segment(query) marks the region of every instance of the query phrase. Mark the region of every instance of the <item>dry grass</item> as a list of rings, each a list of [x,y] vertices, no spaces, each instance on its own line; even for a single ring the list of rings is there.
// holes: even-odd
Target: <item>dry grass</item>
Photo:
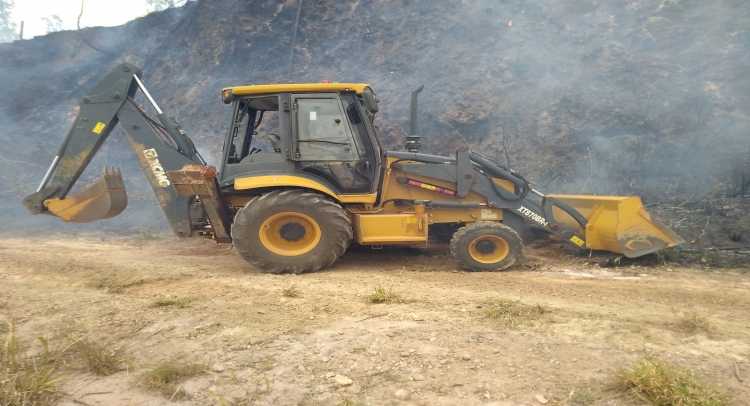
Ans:
[[[378,285],[378,286],[374,288],[375,291],[366,297],[367,302],[372,303],[380,304],[385,303],[398,303],[402,301],[401,294],[394,292],[391,287],[386,291],[382,286]]]
[[[138,376],[138,380],[145,385],[147,389],[160,391],[165,395],[171,398],[182,397],[185,393],[183,388],[177,385],[185,380],[199,375],[205,372],[207,367],[204,363],[191,362],[187,363],[180,363],[172,361],[166,361],[158,364],[152,367]]]
[[[711,332],[712,328],[711,325],[706,318],[701,316],[696,313],[689,312],[685,312],[680,318],[678,323],[678,327],[683,331],[687,333],[693,334],[699,332]]]
[[[151,306],[156,308],[161,307],[166,307],[173,306],[179,308],[183,308],[188,307],[190,303],[195,299],[192,298],[162,298],[158,299],[151,304]]]
[[[121,370],[121,365],[128,362],[124,352],[121,348],[115,348],[106,343],[102,343],[86,339],[82,339],[75,342],[72,349],[84,360],[89,370],[97,375],[106,376]]]
[[[0,352],[0,405],[7,406],[32,406],[53,404],[61,392],[56,388],[61,381],[55,376],[62,357],[67,348],[51,348],[47,340],[43,335],[39,335],[38,339],[40,347],[34,356],[27,355],[26,345],[18,337],[13,317],[9,316],[6,330],[1,337],[4,345]]]
[[[296,284],[294,284],[282,290],[282,295],[285,297],[295,298],[300,296],[300,292],[301,293]]]
[[[352,399],[352,398],[342,393],[339,393],[339,399],[336,401],[335,406],[361,406],[365,404],[360,400],[356,399]]]
[[[524,304],[519,300],[512,300],[500,298],[491,298],[486,301],[485,317],[498,321],[503,326],[509,328],[515,328],[521,325],[526,324],[534,320],[538,320],[540,317],[548,312],[545,308],[540,305],[531,306]]]
[[[92,287],[96,289],[102,289],[106,292],[113,293],[118,293],[122,292],[126,288],[139,285],[143,283],[143,279],[133,277],[125,278],[117,278],[103,277],[91,284]]]
[[[591,387],[582,387],[575,390],[571,400],[581,405],[586,406],[594,405],[603,401],[605,397],[602,391]]]
[[[721,406],[728,405],[731,398],[731,393],[722,387],[712,384],[697,376],[690,369],[673,365],[662,359],[655,357],[648,357],[632,365],[630,370],[621,370],[619,374],[619,383],[640,398],[656,406]]]

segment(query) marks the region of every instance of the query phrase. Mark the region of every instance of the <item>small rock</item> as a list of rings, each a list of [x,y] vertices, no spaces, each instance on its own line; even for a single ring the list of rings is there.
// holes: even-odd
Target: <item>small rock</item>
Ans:
[[[405,399],[409,396],[409,392],[407,390],[403,389],[398,389],[394,394],[395,397],[399,399]]]
[[[488,392],[486,393],[482,396],[486,399],[490,399],[491,397],[490,393]]]
[[[331,357],[324,356],[320,358],[322,359],[320,360],[324,363],[325,363],[329,362],[330,358]]]
[[[408,352],[403,352],[399,355],[402,357],[409,357],[411,354]]]
[[[471,360],[472,357],[468,354],[464,354],[463,356],[462,354],[462,360],[467,361]]]
[[[545,396],[541,394],[538,394],[534,396],[537,401],[538,402],[543,405],[546,405],[549,401]]]
[[[252,346],[257,345],[262,343],[264,341],[260,338],[253,338],[249,340],[248,344]]]
[[[258,310],[257,313],[260,314],[266,314],[266,312],[262,310]]]
[[[306,370],[306,369],[303,365],[299,364],[297,369],[301,372],[305,372]]]
[[[330,388],[329,387],[328,385],[317,385],[314,389],[314,393],[323,393],[328,392]]]
[[[224,371],[225,369],[225,367],[221,364],[214,364],[211,368],[212,371],[218,373],[220,373]]]
[[[334,379],[334,383],[338,386],[340,387],[347,386],[351,385],[353,382],[351,379],[343,375],[335,375]]]
[[[434,336],[431,336],[429,340],[431,341],[429,342],[433,342],[437,340],[438,339]]]
[[[417,374],[413,375],[413,376],[414,381],[424,381],[425,379],[424,375]]]
[[[336,374],[332,372],[329,372],[325,374],[325,378],[332,378],[337,375]]]
[[[361,387],[358,385],[352,385],[348,387],[348,392],[354,394],[359,394],[361,391]]]

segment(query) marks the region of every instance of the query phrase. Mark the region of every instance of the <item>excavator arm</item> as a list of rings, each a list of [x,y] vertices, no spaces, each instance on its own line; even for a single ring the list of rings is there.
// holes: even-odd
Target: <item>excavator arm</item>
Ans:
[[[161,111],[140,80],[141,71],[133,65],[125,63],[120,65],[82,97],[79,106],[79,113],[59,148],[37,191],[23,200],[24,204],[31,213],[53,215],[66,221],[83,223],[113,217],[121,213],[127,205],[127,196],[119,169],[105,169],[99,180],[75,196],[67,195],[116,125],[120,122],[175,234],[181,237],[205,235],[215,238],[219,242],[230,242],[228,209],[225,202],[215,192],[218,187],[215,178],[206,184],[213,185],[211,199],[205,200],[199,195],[179,195],[167,174],[168,171],[179,171],[186,165],[206,169],[206,173],[213,174],[196,150],[194,144],[175,120]],[[157,112],[157,119],[150,118],[133,99],[139,88]]]

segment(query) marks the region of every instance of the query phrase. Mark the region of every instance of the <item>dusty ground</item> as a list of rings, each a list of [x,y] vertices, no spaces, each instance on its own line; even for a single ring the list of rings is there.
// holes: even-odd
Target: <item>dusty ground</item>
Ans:
[[[135,377],[159,360],[201,361],[219,372],[209,372],[184,384],[188,396],[174,404],[217,404],[231,400],[261,405],[367,404],[372,405],[537,405],[536,395],[543,394],[554,404],[565,400],[574,391],[570,404],[631,405],[634,400],[599,392],[610,384],[618,369],[651,353],[688,367],[735,392],[734,405],[750,405],[750,275],[742,270],[711,270],[658,267],[603,268],[584,259],[567,256],[560,247],[527,247],[528,264],[502,273],[470,273],[459,270],[440,245],[425,249],[351,250],[329,270],[300,276],[262,274],[243,262],[233,250],[207,242],[101,236],[87,239],[50,240],[0,239],[0,297],[17,319],[21,336],[32,338],[41,332],[52,337],[58,331],[87,332],[90,337],[125,348],[132,367],[107,377],[97,377],[72,364],[63,371],[64,405],[158,405],[170,402],[163,394],[149,392],[137,384]],[[500,297],[543,306],[548,313],[517,328],[506,328],[485,317],[487,299]],[[679,325],[683,312],[694,313],[711,323],[709,332],[687,333]],[[401,294],[404,303],[370,304],[365,299],[377,285]],[[155,300],[166,297],[194,299],[187,308],[151,307]],[[103,279],[143,282],[114,293],[98,287]],[[301,296],[286,298],[281,291],[295,284]],[[339,387],[336,380],[345,381],[347,376],[353,383]]]

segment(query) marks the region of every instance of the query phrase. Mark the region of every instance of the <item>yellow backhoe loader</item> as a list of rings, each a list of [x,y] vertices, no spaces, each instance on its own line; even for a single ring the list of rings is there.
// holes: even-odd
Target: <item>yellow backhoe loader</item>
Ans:
[[[140,68],[122,63],[81,99],[79,112],[36,192],[23,200],[30,213],[54,215],[67,222],[88,222],[116,216],[125,209],[127,198],[119,170],[105,170],[101,180],[75,196],[66,196],[113,128],[120,122],[177,237],[208,237],[220,243],[232,243],[246,261],[269,273],[308,272],[328,267],[344,253],[351,242],[378,247],[388,244],[426,244],[430,233],[449,241],[451,253],[462,267],[475,271],[495,271],[509,268],[523,255],[520,233],[525,227],[537,228],[581,248],[612,251],[633,258],[679,244],[684,241],[647,213],[638,197],[543,195],[515,171],[476,153],[461,148],[453,158],[418,153],[421,144],[416,124],[418,88],[412,92],[411,132],[406,138],[406,151],[383,151],[373,122],[379,101],[370,85],[349,83],[287,84],[227,87],[221,91],[222,100],[232,107],[229,128],[225,138],[220,169],[208,166],[178,123],[161,111],[142,83]],[[153,119],[133,99],[139,89],[157,113]]]

